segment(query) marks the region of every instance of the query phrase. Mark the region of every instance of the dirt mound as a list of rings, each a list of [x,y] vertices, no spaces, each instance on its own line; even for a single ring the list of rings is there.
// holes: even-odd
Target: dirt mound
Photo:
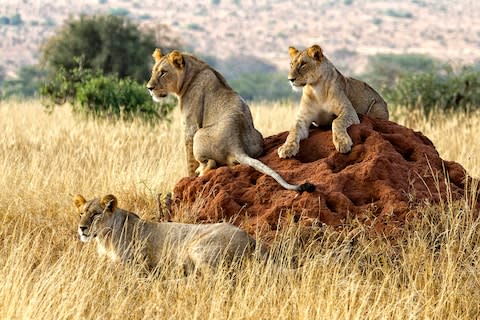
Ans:
[[[181,178],[174,190],[175,203],[192,204],[201,197],[205,201],[197,202],[198,221],[215,221],[232,219],[235,223],[252,232],[269,233],[291,220],[308,225],[322,223],[334,226],[342,226],[352,218],[374,225],[375,229],[385,232],[403,223],[407,214],[424,201],[436,202],[447,197],[447,185],[454,198],[463,196],[465,174],[464,168],[455,162],[443,161],[430,140],[420,133],[391,122],[362,117],[360,124],[351,126],[348,131],[354,143],[352,150],[349,154],[340,154],[333,148],[331,128],[312,128],[308,139],[301,142],[300,153],[293,159],[278,159],[277,150],[286,139],[286,132],[266,138],[264,155],[259,159],[281,174],[288,182],[298,184],[308,181],[315,185],[316,192],[299,194],[284,189],[273,179],[245,165],[240,165],[233,168],[223,167],[213,170],[201,178]]]

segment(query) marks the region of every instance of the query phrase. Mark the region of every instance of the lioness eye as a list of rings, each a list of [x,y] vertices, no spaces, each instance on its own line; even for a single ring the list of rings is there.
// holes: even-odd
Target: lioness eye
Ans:
[[[165,71],[161,71],[160,76],[159,74],[159,78],[165,77],[164,76],[168,73]]]

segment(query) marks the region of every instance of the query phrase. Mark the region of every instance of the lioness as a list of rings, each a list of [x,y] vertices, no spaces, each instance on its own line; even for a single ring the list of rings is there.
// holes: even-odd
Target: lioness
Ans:
[[[232,166],[237,163],[246,164],[273,178],[284,188],[301,192],[305,191],[312,192],[315,187],[308,182],[300,185],[293,185],[288,183],[276,172],[255,158],[261,155],[263,151],[263,137],[254,127],[251,113],[249,107],[239,95],[229,86],[222,75],[203,61],[192,55],[175,50],[163,57],[161,51],[157,48],[153,54],[155,62],[147,87],[155,102],[171,93],[178,95],[178,101],[185,127],[185,142],[189,175],[194,176],[196,172],[200,176],[219,165],[225,165]]]
[[[345,153],[350,151],[353,143],[346,130],[350,125],[359,123],[358,114],[363,114],[375,118],[388,120],[389,116],[386,103],[380,95],[366,83],[349,77],[344,77],[323,54],[322,49],[316,44],[307,49],[300,51],[293,47],[288,48],[291,59],[291,66],[288,78],[294,90],[303,89],[299,110],[296,116],[296,124],[290,131],[285,142],[278,150],[279,158],[286,158],[294,156],[299,152],[299,141],[308,137],[309,127],[313,123],[319,126],[332,124],[333,144],[338,152]]]
[[[244,231],[233,225],[226,223],[205,224],[159,223],[147,221],[142,219],[134,213],[118,208],[116,196],[107,195],[100,199],[87,200],[80,194],[74,196],[73,201],[80,215],[78,230],[81,241],[88,242],[94,239],[96,243],[98,254],[107,256],[112,260],[126,263],[135,261],[141,264],[149,270],[153,269],[169,258],[179,264],[187,274],[217,267],[222,262],[231,262],[255,254],[256,241]],[[260,246],[259,254],[266,255],[267,251],[264,247]]]

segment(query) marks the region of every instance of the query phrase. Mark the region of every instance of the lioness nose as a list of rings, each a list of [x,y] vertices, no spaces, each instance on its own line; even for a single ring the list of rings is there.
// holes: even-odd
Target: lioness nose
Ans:
[[[151,86],[147,85],[147,89],[150,91],[154,89],[154,86]]]
[[[290,77],[287,79],[291,82],[294,82],[296,78]]]
[[[79,226],[80,231],[82,231],[82,232],[86,230],[88,228],[85,226]]]

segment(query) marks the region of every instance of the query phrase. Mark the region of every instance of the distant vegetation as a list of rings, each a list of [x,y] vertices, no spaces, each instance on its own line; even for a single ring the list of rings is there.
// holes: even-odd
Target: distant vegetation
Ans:
[[[1,98],[38,96],[40,86],[42,96],[47,98],[49,107],[69,101],[77,111],[92,116],[114,116],[127,118],[135,115],[150,119],[164,118],[176,103],[170,99],[164,104],[153,104],[144,85],[149,78],[152,61],[151,54],[155,46],[165,49],[173,43],[175,48],[182,49],[177,39],[172,39],[168,26],[157,26],[154,30],[140,31],[139,26],[126,17],[129,13],[117,8],[115,15],[99,16],[85,16],[70,21],[53,36],[45,42],[41,49],[41,65],[23,67],[15,79],[6,79],[4,70],[0,70]],[[415,54],[377,54],[369,58],[365,73],[358,76],[382,94],[391,105],[404,105],[411,108],[421,108],[427,113],[435,108],[446,109],[457,109],[476,108],[480,106],[480,69],[473,67],[465,67],[457,71],[430,56]],[[280,100],[291,99],[298,101],[300,95],[293,92],[287,82],[287,70],[279,71],[273,63],[241,53],[236,56],[223,58],[198,55],[223,74],[231,86],[246,100]],[[0,24],[21,24],[22,18],[18,14],[11,17],[0,17]],[[409,13],[389,10],[385,13],[390,16],[409,18]],[[355,52],[337,52],[340,56],[351,55]],[[201,30],[201,26],[193,23],[188,27]],[[194,48],[186,48],[185,51],[195,52]],[[353,1],[345,1],[346,6]]]
[[[427,114],[435,110],[464,110],[478,108],[480,107],[480,70],[471,67],[463,67],[460,71],[455,71],[449,68],[439,71],[434,70],[427,72],[415,74],[408,74],[401,76],[393,89],[385,90],[385,96],[392,104],[404,106],[411,109],[416,108],[420,108]]]
[[[427,114],[433,110],[464,110],[468,108],[480,108],[480,69],[474,66],[465,66],[459,70],[455,70],[450,66],[428,56],[412,54],[397,55],[389,54],[381,54],[370,57],[366,73],[361,78],[380,91],[390,104],[411,108],[422,109]]]
[[[60,69],[54,78],[41,88],[41,92],[42,96],[46,97],[55,104],[62,104],[69,101],[75,112],[89,117],[102,118],[120,118],[124,120],[128,120],[137,117],[150,122],[157,120],[166,118],[176,103],[172,98],[168,99],[163,99],[162,103],[158,103],[154,102],[146,89],[144,84],[141,84],[127,77],[122,79],[114,75],[104,75],[97,71],[89,69],[84,69],[80,66],[72,70],[68,71],[64,69]],[[47,107],[52,108],[53,104],[47,104]]]
[[[1,16],[0,19],[0,25],[5,25],[18,26],[23,24],[23,21],[20,14],[18,13],[17,13],[14,15],[9,17],[7,16]]]
[[[47,99],[47,107],[51,108],[56,104],[71,103],[75,111],[92,117],[120,117],[126,119],[136,116],[148,120],[165,118],[176,102],[171,99],[167,99],[161,104],[154,103],[145,87],[145,83],[150,74],[151,62],[151,53],[157,46],[154,33],[141,32],[136,24],[124,17],[110,15],[89,17],[84,16],[77,20],[71,21],[54,36],[48,40],[42,49],[42,60],[47,72],[47,81],[41,88],[41,95]]]
[[[213,67],[222,73],[234,90],[236,90],[245,100],[270,101],[290,99],[299,97],[291,88],[287,79],[287,73],[284,71],[278,71],[275,66],[267,62],[252,56],[244,55],[240,55],[221,60],[214,57],[208,56],[202,58]]]
[[[437,70],[442,65],[441,62],[427,55],[413,54],[378,54],[369,57],[367,67],[365,73],[360,77],[372,86],[377,89],[392,88],[399,77],[409,74],[413,74]]]
[[[48,76],[54,76],[62,67],[68,71],[77,67],[76,59],[82,56],[83,67],[89,69],[98,69],[107,75],[115,74],[122,78],[129,77],[141,82],[145,81],[146,75],[150,73],[151,54],[156,45],[154,34],[140,31],[137,25],[125,17],[109,15],[105,16],[83,16],[79,19],[70,21],[43,45],[41,52],[41,60],[48,72]]]
[[[3,81],[1,74],[0,77],[0,85],[2,85],[2,89],[0,93],[0,96],[4,98],[12,98],[10,97],[22,98],[37,97],[39,88],[42,84],[45,78],[45,71],[38,66],[23,66],[19,71],[17,78],[13,79],[7,79]]]

